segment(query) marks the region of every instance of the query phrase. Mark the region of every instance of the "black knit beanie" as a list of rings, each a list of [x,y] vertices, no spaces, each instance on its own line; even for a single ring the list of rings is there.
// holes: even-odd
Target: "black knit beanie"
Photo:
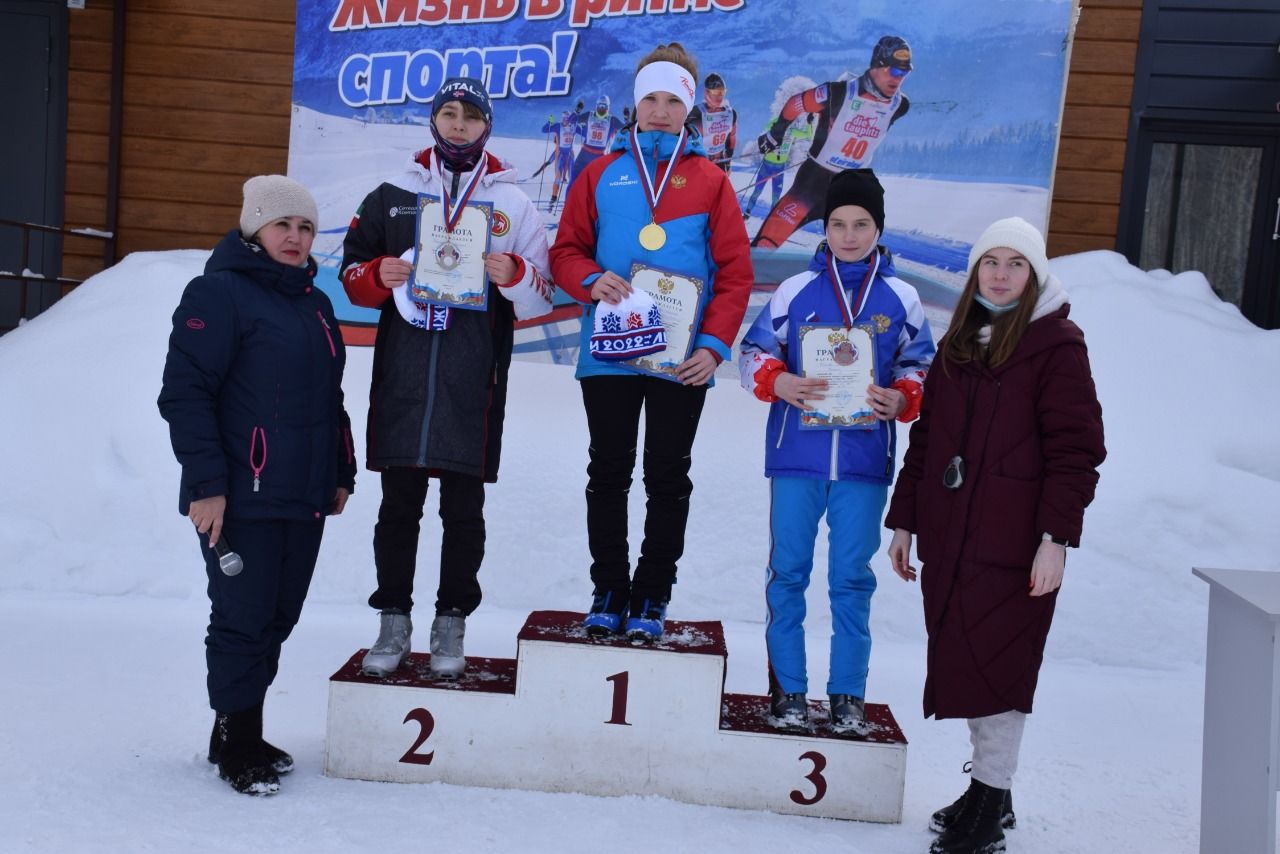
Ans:
[[[835,209],[845,205],[857,205],[868,211],[872,217],[879,232],[884,235],[884,190],[871,168],[843,170],[833,178],[828,190],[823,221],[824,227]]]

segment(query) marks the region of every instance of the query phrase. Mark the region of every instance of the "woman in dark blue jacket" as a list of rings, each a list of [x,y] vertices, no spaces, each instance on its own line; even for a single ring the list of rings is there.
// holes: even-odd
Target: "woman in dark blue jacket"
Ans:
[[[305,188],[282,175],[252,177],[246,182],[239,230],[232,230],[213,251],[203,274],[189,283],[175,312],[159,402],[182,473],[178,510],[190,518],[201,538],[212,608],[206,641],[209,701],[216,714],[208,757],[238,792],[265,796],[279,790],[279,775],[293,769],[292,757],[262,740],[263,699],[276,673],[282,644],[297,623],[316,562],[326,515],[339,515],[354,487],[355,462],[341,385],[345,354],[330,301],[313,283],[316,266],[310,255],[317,219],[317,205]],[[241,558],[220,560],[213,547],[234,550]]]

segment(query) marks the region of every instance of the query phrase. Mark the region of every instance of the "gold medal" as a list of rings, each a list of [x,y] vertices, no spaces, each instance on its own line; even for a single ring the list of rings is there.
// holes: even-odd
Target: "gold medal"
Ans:
[[[644,249],[651,251],[655,251],[663,247],[666,241],[666,237],[665,230],[658,224],[652,222],[642,228],[639,234],[639,242]]]

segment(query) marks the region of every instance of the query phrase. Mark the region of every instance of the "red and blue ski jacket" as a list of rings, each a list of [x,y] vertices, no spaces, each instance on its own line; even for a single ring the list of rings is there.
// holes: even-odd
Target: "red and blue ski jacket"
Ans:
[[[610,153],[590,164],[572,185],[550,255],[553,279],[565,292],[587,307],[583,315],[576,378],[601,375],[635,375],[627,367],[593,358],[588,345],[594,322],[594,306],[589,293],[592,284],[606,270],[629,280],[633,261],[702,279],[705,284],[700,320],[694,338],[694,349],[707,348],[721,361],[728,359],[746,309],[754,278],[747,236],[734,190],[724,172],[707,160],[699,138],[691,132],[685,152],[674,166],[670,165],[678,137],[660,130],[638,133],[642,162],[659,187],[668,168],[675,170],[652,215],[641,181],[637,154],[631,150],[630,134],[619,133]],[[641,229],[652,221],[662,226],[667,237],[663,247],[648,251],[638,242]]]

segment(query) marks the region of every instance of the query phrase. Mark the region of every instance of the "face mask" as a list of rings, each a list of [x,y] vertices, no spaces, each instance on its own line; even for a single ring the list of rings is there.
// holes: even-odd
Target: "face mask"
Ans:
[[[491,134],[492,124],[487,124],[485,130],[478,139],[470,143],[458,145],[451,142],[438,133],[433,115],[430,126],[436,149],[442,161],[454,172],[467,172],[474,168],[483,154],[485,145]]]
[[[997,306],[985,298],[979,293],[975,291],[974,296],[974,300],[994,315],[1000,315],[1012,310],[1018,306],[1020,299],[1003,306]]]

